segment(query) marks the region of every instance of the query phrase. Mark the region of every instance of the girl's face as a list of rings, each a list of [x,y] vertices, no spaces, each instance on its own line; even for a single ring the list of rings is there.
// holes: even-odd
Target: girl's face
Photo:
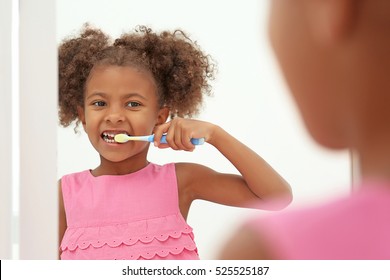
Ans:
[[[342,97],[345,91],[338,87],[341,76],[339,72],[340,59],[316,37],[317,22],[310,17],[316,16],[314,1],[306,0],[293,1],[279,0],[272,0],[269,24],[269,33],[272,46],[290,90],[295,100],[310,133],[319,143],[332,148],[342,148],[344,144],[343,137],[346,130],[340,119],[349,107],[343,106]]]
[[[159,102],[156,91],[156,87],[152,76],[148,73],[137,70],[135,68],[118,66],[100,66],[93,69],[87,81],[84,96],[84,108],[79,108],[79,117],[88,136],[91,143],[103,159],[112,162],[120,162],[130,158],[139,158],[145,161],[149,145],[147,142],[130,141],[124,144],[115,143],[113,138],[116,134],[125,133],[131,136],[138,136],[151,134],[155,126],[165,122],[169,113],[167,108],[160,108]]]

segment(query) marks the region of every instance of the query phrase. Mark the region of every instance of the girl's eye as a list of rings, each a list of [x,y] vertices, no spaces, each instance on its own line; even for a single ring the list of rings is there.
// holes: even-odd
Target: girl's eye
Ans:
[[[103,101],[95,101],[97,102],[93,102],[92,105],[99,107],[102,107],[106,105],[107,104]]]
[[[141,104],[137,102],[133,101],[129,102],[127,104],[128,107],[139,107]]]

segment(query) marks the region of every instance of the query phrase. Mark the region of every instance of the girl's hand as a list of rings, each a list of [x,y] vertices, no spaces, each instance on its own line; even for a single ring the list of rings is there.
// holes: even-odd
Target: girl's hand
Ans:
[[[171,121],[155,127],[154,132],[155,137],[154,146],[161,148],[167,148],[169,147],[175,150],[193,151],[195,147],[190,141],[191,138],[205,138],[205,142],[209,142],[212,138],[217,127],[212,124],[207,122],[190,119],[185,119],[177,117]],[[164,133],[166,133],[167,144],[161,144],[160,141],[161,138]]]

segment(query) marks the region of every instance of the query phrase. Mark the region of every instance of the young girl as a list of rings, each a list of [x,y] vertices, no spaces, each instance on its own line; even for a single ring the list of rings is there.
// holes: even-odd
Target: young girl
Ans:
[[[272,0],[269,30],[271,42],[290,89],[310,133],[317,142],[328,148],[338,149],[345,148],[353,150],[359,159],[361,181],[354,188],[354,192],[346,197],[341,197],[320,205],[277,214],[256,219],[248,223],[235,234],[221,254],[221,258],[244,259],[298,259],[302,260],[315,259],[390,259],[390,84],[389,80],[390,62],[390,1],[380,0],[338,1],[328,0],[315,1],[300,0],[294,1]]]
[[[94,169],[63,176],[60,182],[60,241],[61,259],[199,259],[192,229],[185,221],[192,203],[196,198],[234,206],[248,207],[256,202],[259,209],[281,209],[291,202],[291,191],[289,186],[261,157],[216,125],[207,122],[181,118],[196,114],[202,101],[202,96],[210,92],[209,79],[213,78],[213,66],[209,58],[182,31],[155,33],[145,27],[140,27],[133,33],[123,35],[113,42],[100,30],[85,26],[78,37],[65,39],[59,47],[59,108],[60,123],[66,127],[74,121],[83,125],[91,143],[100,156],[100,165]],[[125,134],[135,136],[155,134],[154,145],[160,148],[170,148],[177,150],[193,151],[195,147],[191,142],[191,138],[202,138],[221,152],[237,169],[242,175],[222,174],[201,165],[189,163],[171,163],[161,166],[149,162],[147,158],[149,142],[132,141],[122,144],[113,140],[116,134]],[[163,133],[167,138],[167,144],[159,143]],[[268,202],[277,201],[281,202],[276,207]],[[169,116],[173,119],[166,123]]]

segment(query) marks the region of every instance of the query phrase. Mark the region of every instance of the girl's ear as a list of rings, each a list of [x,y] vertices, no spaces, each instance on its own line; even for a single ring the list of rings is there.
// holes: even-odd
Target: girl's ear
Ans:
[[[168,107],[162,107],[159,111],[156,122],[156,125],[160,125],[165,123],[167,120],[169,116],[170,111]]]
[[[82,124],[85,130],[85,123],[86,125],[85,118],[85,112],[83,107],[79,106],[77,106],[78,117]]]
[[[325,45],[331,45],[336,43],[346,37],[353,28],[356,17],[355,13],[356,11],[356,0],[306,0],[306,17],[308,21],[309,30],[312,36],[317,43]]]

